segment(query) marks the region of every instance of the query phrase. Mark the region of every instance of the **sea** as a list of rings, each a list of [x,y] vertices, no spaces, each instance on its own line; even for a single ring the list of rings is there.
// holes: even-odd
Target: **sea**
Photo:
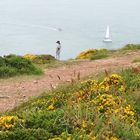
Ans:
[[[0,0],[0,56],[11,54],[23,55],[26,54],[50,54],[55,56],[56,45],[56,41],[60,40],[62,45],[61,52],[61,60],[65,60],[75,58],[81,51],[94,48],[94,49],[101,48],[114,49],[118,49],[122,47],[127,44],[133,43],[140,44],[140,0]],[[110,27],[110,32],[112,43],[104,43],[103,40],[104,39],[107,25],[111,26]]]

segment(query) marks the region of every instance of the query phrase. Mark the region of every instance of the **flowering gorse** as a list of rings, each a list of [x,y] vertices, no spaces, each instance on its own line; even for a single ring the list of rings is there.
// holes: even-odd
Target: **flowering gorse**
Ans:
[[[72,98],[72,102],[67,113],[66,114],[66,118],[70,124],[76,128],[83,129],[87,132],[88,136],[90,131],[91,132],[96,129],[96,127],[100,124],[104,129],[105,127],[103,126],[110,126],[110,127],[115,129],[115,121],[118,121],[123,123],[129,125],[133,126],[135,123],[135,112],[132,106],[128,104],[125,98],[125,84],[122,77],[116,74],[111,74],[113,75],[109,75],[102,80],[101,82],[93,80],[87,80],[81,83],[79,91],[74,94],[75,98],[73,97],[68,100],[71,100]],[[99,139],[114,140],[118,140],[118,139],[111,131],[113,130],[104,130],[102,136],[104,136],[104,138],[101,137],[99,138],[94,131],[93,135],[95,139],[97,136]],[[115,120],[114,122],[112,118],[116,119]]]
[[[14,127],[18,119],[16,116],[3,116],[1,117],[0,118],[0,130],[8,130]]]
[[[30,60],[33,60],[37,58],[37,55],[29,54],[25,54],[23,57]]]
[[[99,85],[99,90],[103,90],[103,92],[105,92],[109,93],[111,90],[112,93],[115,92],[115,94],[121,94],[125,92],[125,85],[122,77],[116,74],[111,74],[113,75],[108,76],[105,78],[104,79]]]
[[[85,51],[84,51],[79,54],[76,58],[77,59],[88,59],[93,55],[100,52],[107,52],[107,50],[105,49],[90,49]]]

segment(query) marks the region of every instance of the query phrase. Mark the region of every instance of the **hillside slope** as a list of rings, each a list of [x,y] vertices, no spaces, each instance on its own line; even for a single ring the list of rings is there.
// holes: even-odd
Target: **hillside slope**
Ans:
[[[140,51],[135,51],[122,56],[109,58],[107,59],[91,61],[87,60],[82,61],[80,64],[76,65],[65,66],[57,68],[51,69],[45,69],[45,73],[44,75],[39,77],[31,78],[26,79],[21,77],[17,78],[12,78],[0,81],[0,111],[5,111],[13,108],[19,104],[20,103],[30,98],[28,97],[36,96],[40,95],[43,91],[48,90],[52,88],[54,88],[58,85],[65,83],[69,83],[75,79],[81,78],[93,74],[95,75],[103,71],[107,70],[111,70],[129,67],[129,66],[133,65],[132,61],[139,56],[140,56]]]

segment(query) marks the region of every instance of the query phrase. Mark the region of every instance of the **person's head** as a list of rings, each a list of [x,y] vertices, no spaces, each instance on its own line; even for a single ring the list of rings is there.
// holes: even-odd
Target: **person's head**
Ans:
[[[60,44],[60,41],[55,42],[59,44]]]

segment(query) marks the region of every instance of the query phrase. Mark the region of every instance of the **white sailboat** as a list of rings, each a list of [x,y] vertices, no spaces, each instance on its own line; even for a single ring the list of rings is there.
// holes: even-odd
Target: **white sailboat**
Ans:
[[[108,24],[106,31],[106,34],[104,40],[102,41],[107,42],[112,42],[112,41],[110,37],[110,29]]]

